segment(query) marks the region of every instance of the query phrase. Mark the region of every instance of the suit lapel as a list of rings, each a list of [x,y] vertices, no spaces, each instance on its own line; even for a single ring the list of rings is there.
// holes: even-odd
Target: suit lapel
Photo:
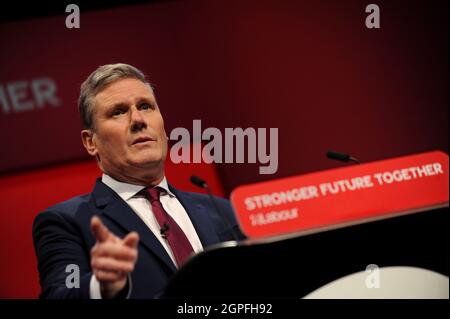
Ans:
[[[200,202],[193,199],[191,194],[184,192],[179,191],[169,185],[170,190],[172,191],[183,206],[188,214],[191,220],[203,246],[205,247],[219,242],[220,240],[215,230],[214,225],[210,216],[211,212],[210,213],[205,205]]]
[[[122,198],[121,198],[112,190],[98,179],[93,192],[97,208],[101,211],[103,215],[107,216],[122,227],[128,232],[135,231],[140,235],[140,242],[145,246],[175,273],[176,268],[166,251],[154,234],[150,231],[145,223],[135,213]]]

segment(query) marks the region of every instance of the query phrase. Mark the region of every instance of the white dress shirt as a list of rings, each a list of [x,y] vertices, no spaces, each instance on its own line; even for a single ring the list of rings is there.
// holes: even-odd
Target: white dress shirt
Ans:
[[[160,226],[152,211],[152,207],[148,199],[144,196],[137,194],[145,187],[143,186],[120,182],[103,173],[102,182],[109,187],[120,196],[141,219],[153,233],[167,252],[176,267],[177,266],[173,252],[166,239],[163,238],[160,233]],[[182,205],[175,196],[169,189],[165,176],[162,181],[157,185],[165,190],[160,196],[160,202],[165,210],[177,223],[186,235],[195,253],[202,251],[203,247],[188,214]],[[90,295],[91,299],[101,299],[100,284],[93,273],[90,283]],[[129,278],[129,290],[128,297],[131,292],[132,285],[130,275]]]

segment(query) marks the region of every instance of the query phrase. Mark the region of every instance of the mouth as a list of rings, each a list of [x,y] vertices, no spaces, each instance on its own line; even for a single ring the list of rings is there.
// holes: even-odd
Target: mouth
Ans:
[[[132,145],[141,144],[142,144],[149,142],[154,141],[156,140],[152,138],[147,136],[143,136],[136,138],[132,143]]]

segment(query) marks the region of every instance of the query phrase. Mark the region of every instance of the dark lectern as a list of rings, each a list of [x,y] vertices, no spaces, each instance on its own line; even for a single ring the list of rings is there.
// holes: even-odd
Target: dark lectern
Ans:
[[[337,279],[356,272],[364,271],[367,265],[375,264],[379,267],[396,266],[410,266],[424,268],[448,276],[449,262],[449,218],[449,209],[446,207],[433,210],[423,211],[335,229],[306,234],[293,234],[288,236],[259,240],[249,240],[238,243],[228,242],[208,249],[193,258],[181,268],[169,283],[163,296],[167,298],[186,297],[265,297],[300,298],[320,287]]]

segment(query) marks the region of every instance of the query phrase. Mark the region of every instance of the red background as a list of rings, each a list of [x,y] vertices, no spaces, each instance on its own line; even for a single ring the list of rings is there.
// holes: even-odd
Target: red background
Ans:
[[[193,119],[201,119],[203,127],[279,127],[279,169],[276,176],[259,175],[257,164],[224,164],[219,167],[227,193],[239,184],[333,167],[337,164],[324,158],[324,153],[328,148],[350,152],[364,162],[436,149],[448,152],[448,7],[447,1],[377,1],[381,11],[381,29],[366,29],[364,22],[366,17],[364,1],[172,1],[167,3],[140,5],[81,13],[81,29],[65,29],[65,15],[1,24],[0,83],[48,76],[56,80],[62,105],[59,109],[49,106],[31,112],[0,114],[0,123],[3,148],[0,164],[2,171],[75,159],[87,156],[81,146],[76,102],[81,82],[99,65],[121,61],[135,65],[144,70],[156,87],[157,97],[165,118],[167,131],[179,126],[191,128]]]

